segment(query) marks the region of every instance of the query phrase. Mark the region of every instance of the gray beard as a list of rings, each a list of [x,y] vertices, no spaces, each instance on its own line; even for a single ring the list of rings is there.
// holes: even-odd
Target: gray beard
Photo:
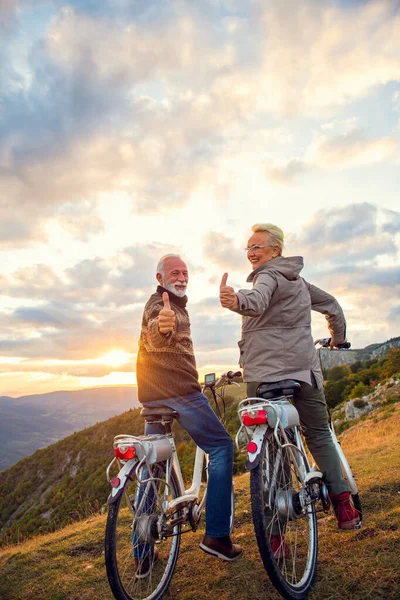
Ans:
[[[186,291],[187,285],[184,290],[176,290],[175,288],[175,284],[171,284],[165,283],[164,282],[163,287],[177,296],[182,298],[183,297],[186,295]]]

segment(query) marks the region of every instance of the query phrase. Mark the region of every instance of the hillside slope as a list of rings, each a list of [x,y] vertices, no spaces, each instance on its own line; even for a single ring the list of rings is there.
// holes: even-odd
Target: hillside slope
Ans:
[[[134,409],[87,428],[36,452],[0,474],[0,542],[14,542],[36,534],[55,530],[101,509],[109,493],[109,485],[106,480],[106,469],[113,456],[113,439],[116,434],[127,433],[139,435],[143,433],[144,422],[140,415],[140,409]],[[180,426],[175,423],[176,440],[184,476],[188,473],[194,453],[194,444]],[[236,403],[233,396],[226,396],[228,430],[233,436],[237,429]],[[232,390],[244,396],[243,384],[240,389],[232,386]],[[235,467],[236,473],[243,460],[236,457]]]
[[[400,579],[400,527],[399,492],[400,452],[399,454],[400,405],[382,407],[369,419],[348,430],[342,437],[342,445],[357,475],[364,511],[364,528],[356,532],[339,532],[332,514],[319,517],[319,572],[309,600],[363,600],[370,598],[376,600],[399,599]],[[106,579],[104,564],[103,541],[106,515],[101,515],[69,526],[55,533],[39,536],[29,541],[0,550],[0,598],[7,600],[113,600]],[[272,587],[261,564],[252,528],[249,498],[249,474],[244,474],[235,479],[236,503],[236,522],[234,536],[245,548],[244,557],[232,564],[227,564],[205,555],[197,548],[204,530],[182,537],[182,547],[176,571],[166,598],[167,600],[278,600],[278,596]]]
[[[24,396],[16,398],[0,397],[0,408],[2,418],[0,424],[0,471],[9,467],[33,452],[84,428],[138,406],[136,388],[132,386],[113,386],[109,387],[94,388],[72,391],[60,391],[37,395]]]

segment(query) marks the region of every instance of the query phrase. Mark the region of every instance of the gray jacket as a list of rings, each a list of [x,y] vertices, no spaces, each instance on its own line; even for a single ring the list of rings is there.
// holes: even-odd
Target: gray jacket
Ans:
[[[311,310],[315,310],[325,315],[332,340],[336,344],[345,342],[346,336],[346,325],[343,311],[334,297],[322,290],[306,282],[299,274],[303,267],[303,257],[285,257],[280,256],[260,266],[248,276],[247,281],[253,283],[253,288],[249,290],[242,289],[237,292],[239,306],[236,312],[242,315],[242,339],[238,342],[240,350],[240,365],[244,370],[244,382],[278,381],[298,373],[313,373],[318,386],[322,388],[322,375],[311,333]]]

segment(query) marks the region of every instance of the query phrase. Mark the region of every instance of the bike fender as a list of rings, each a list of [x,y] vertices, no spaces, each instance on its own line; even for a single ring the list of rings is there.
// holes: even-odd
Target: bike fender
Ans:
[[[137,462],[137,458],[129,460],[125,463],[121,469],[116,477],[121,481],[117,487],[113,487],[107,501],[108,504],[113,504],[119,497],[122,491],[130,473],[132,469]]]
[[[248,457],[246,460],[245,465],[246,470],[250,471],[255,468],[259,464],[260,460],[260,454],[258,454],[253,461],[250,461]]]
[[[256,443],[257,448],[255,452],[248,452],[248,456],[245,464],[245,468],[250,471],[255,468],[259,464],[261,456],[261,453],[260,453],[263,440],[266,430],[266,425],[262,425],[256,427],[252,436],[252,442]]]

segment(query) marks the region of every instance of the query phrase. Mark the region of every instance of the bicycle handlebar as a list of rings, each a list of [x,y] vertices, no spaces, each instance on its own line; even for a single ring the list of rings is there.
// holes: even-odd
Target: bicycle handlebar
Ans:
[[[328,338],[324,338],[318,339],[314,341],[314,345],[320,344],[320,347],[329,347],[331,342],[331,338],[330,337]],[[351,343],[347,341],[341,344],[336,344],[336,349],[347,349],[351,348]]]
[[[229,379],[232,379],[236,377],[241,377],[242,375],[241,371],[234,372],[232,371],[228,371],[227,373],[222,375],[221,377],[225,376]]]

